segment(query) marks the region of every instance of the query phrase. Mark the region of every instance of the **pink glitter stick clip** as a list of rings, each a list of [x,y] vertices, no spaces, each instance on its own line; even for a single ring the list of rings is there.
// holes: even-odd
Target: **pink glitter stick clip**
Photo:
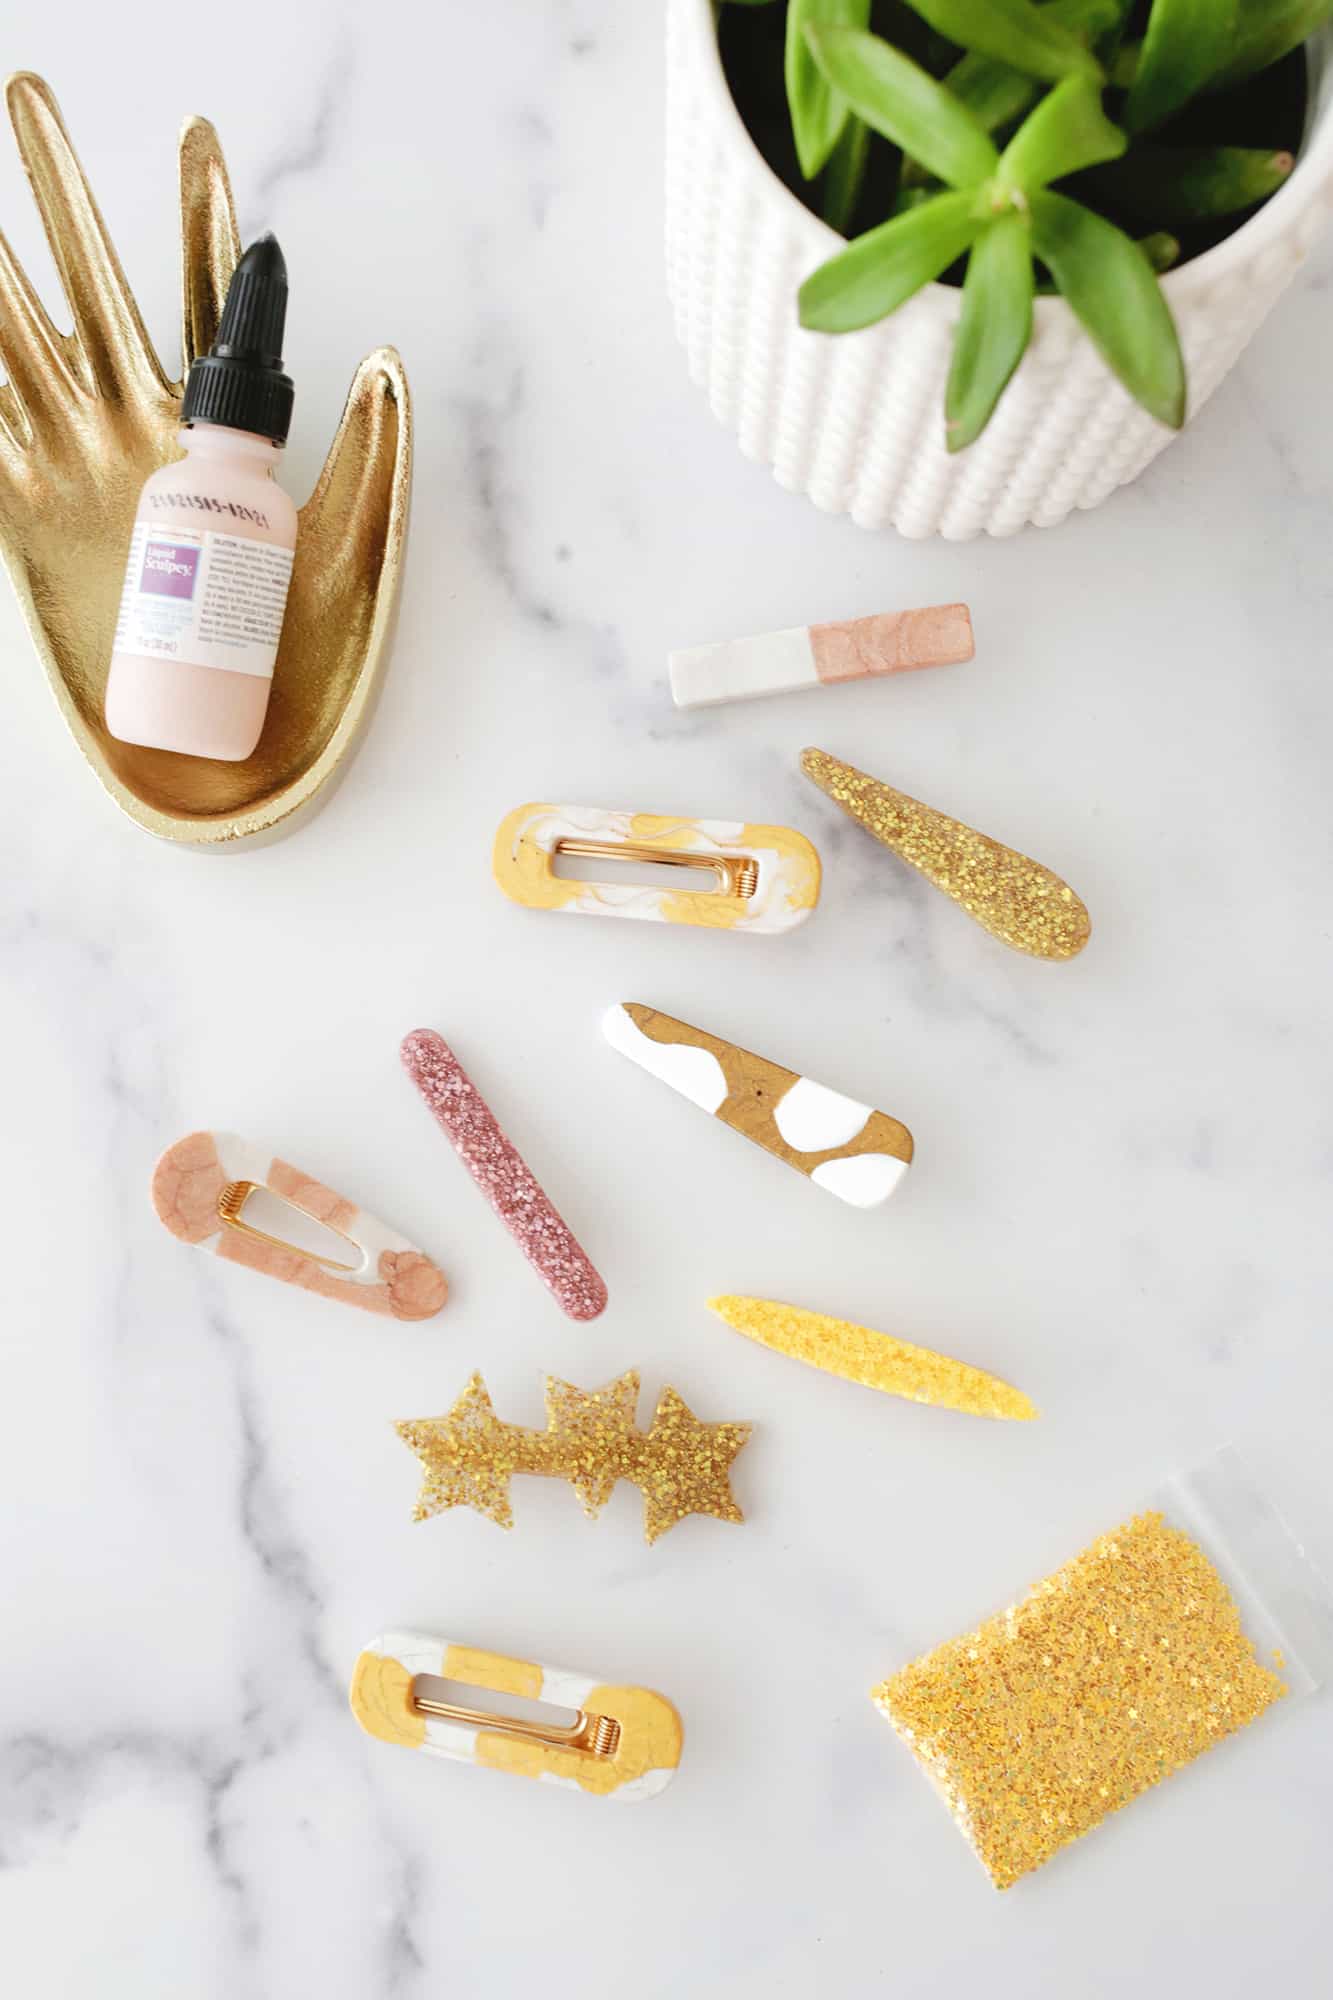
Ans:
[[[440,1034],[424,1029],[407,1034],[400,1048],[404,1066],[446,1135],[482,1192],[568,1316],[583,1322],[597,1317],[607,1305],[606,1285]]]

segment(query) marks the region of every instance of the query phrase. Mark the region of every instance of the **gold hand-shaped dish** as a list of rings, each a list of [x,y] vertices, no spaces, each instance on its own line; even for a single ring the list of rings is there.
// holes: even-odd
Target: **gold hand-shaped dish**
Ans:
[[[800,754],[803,772],[854,820],[963,908],[983,928],[1015,950],[1054,961],[1071,958],[1084,948],[1092,931],[1087,908],[1067,883],[1045,866],[818,749],[810,748]]]
[[[177,456],[181,388],[160,365],[51,93],[39,78],[20,73],[5,90],[13,128],[73,319],[72,334],[59,333],[0,236],[0,548],[33,639],[73,739],[109,794],[142,828],[183,845],[215,849],[288,830],[327,793],[354,751],[382,679],[404,555],[411,480],[410,400],[401,360],[391,348],[378,349],[360,364],[320,479],[304,509],[270,707],[258,750],[244,763],[214,762],[123,744],[107,733],[102,706],[125,560],[139,490],[148,474]],[[184,368],[211,344],[240,243],[218,137],[207,120],[190,118],[180,136]]]

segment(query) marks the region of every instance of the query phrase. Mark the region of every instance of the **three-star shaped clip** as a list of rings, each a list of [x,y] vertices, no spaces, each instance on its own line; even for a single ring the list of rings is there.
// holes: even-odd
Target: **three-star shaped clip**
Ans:
[[[467,1506],[508,1528],[513,1521],[508,1482],[516,1472],[560,1478],[572,1484],[589,1516],[595,1518],[619,1479],[638,1485],[644,1498],[645,1536],[650,1544],[690,1513],[739,1522],[744,1517],[730,1487],[729,1468],[751,1433],[748,1423],[702,1423],[673,1388],[664,1388],[647,1432],[635,1423],[641,1377],[633,1369],[591,1393],[555,1377],[546,1378],[547,1427],[543,1432],[504,1423],[496,1415],[483,1379],[475,1373],[446,1416],[400,1421],[395,1427],[425,1470],[413,1517],[419,1521],[456,1506]]]

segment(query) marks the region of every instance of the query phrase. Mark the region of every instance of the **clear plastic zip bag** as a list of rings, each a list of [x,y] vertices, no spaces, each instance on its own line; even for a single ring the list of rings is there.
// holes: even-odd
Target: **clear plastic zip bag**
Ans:
[[[1005,1610],[905,1667],[872,1692],[876,1704],[930,1776],[997,1887],[1005,1888],[1218,1741],[1255,1721],[1278,1699],[1308,1694],[1333,1677],[1333,1596],[1235,1450],[1228,1447],[1192,1471],[1173,1476],[1142,1511],[1098,1539]]]

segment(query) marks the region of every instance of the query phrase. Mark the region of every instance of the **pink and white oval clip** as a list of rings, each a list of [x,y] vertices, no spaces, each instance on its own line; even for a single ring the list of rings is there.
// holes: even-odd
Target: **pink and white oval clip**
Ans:
[[[354,1203],[267,1150],[226,1132],[196,1131],[166,1149],[154,1169],[151,1193],[158,1218],[177,1239],[316,1294],[401,1320],[432,1318],[444,1305],[449,1289],[443,1273],[430,1258]],[[258,1226],[244,1214],[250,1199],[262,1192],[321,1225],[338,1244],[337,1255],[294,1244]]]
[[[564,1311],[571,1318],[585,1322],[598,1316],[607,1305],[607,1286],[441,1035],[424,1029],[407,1034],[400,1048],[404,1067],[472,1177]]]

